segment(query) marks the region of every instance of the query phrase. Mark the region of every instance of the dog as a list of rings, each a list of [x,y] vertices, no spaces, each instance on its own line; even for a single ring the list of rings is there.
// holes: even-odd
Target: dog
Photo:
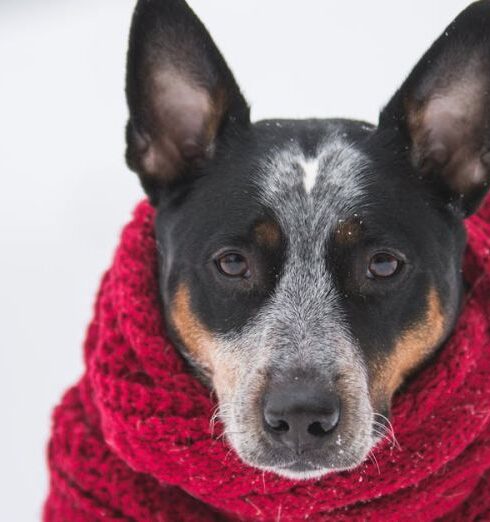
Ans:
[[[127,97],[130,115],[127,127],[127,163],[138,175],[151,204],[156,208],[155,234],[159,251],[159,289],[169,336],[198,377],[216,394],[227,441],[246,464],[293,479],[308,479],[357,467],[389,430],[390,405],[396,392],[424,365],[428,365],[455,325],[464,296],[461,268],[465,243],[464,218],[474,213],[487,192],[490,172],[490,1],[483,0],[468,7],[428,50],[380,114],[378,125],[346,119],[268,120],[251,123],[249,108],[228,66],[201,22],[183,0],[139,0],[132,23],[127,68]]]

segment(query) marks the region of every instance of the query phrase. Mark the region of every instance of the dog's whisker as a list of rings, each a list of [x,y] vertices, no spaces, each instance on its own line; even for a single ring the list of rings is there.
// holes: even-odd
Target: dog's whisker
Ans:
[[[221,440],[223,440],[231,435],[243,435],[247,432],[243,431],[227,431],[225,430],[214,439],[218,441]]]
[[[372,431],[377,435],[382,438],[384,438],[388,435],[386,434],[388,433],[380,431],[376,428],[374,426]]]
[[[382,440],[383,439],[387,439],[390,443],[392,449],[396,447],[397,447],[396,441],[393,440],[392,435],[390,432],[385,432],[379,431],[375,428],[373,428],[373,432]]]
[[[381,475],[379,464],[373,450],[371,450],[368,455],[371,461],[372,462],[376,465],[378,472],[379,475]]]
[[[387,438],[391,440],[392,440],[391,433],[391,432],[384,427],[380,425],[376,425],[374,423],[372,429],[382,438]]]
[[[384,415],[380,413],[374,411],[373,415],[378,417],[381,418],[384,422],[384,426],[389,432],[391,441],[392,441],[394,447],[401,451],[401,447],[396,437],[394,428],[392,422]],[[379,421],[373,421],[374,422],[372,423],[377,422]]]
[[[211,416],[209,425],[211,436],[214,436],[215,426],[216,422],[219,417],[220,413],[220,405],[217,405],[213,410],[213,412]]]

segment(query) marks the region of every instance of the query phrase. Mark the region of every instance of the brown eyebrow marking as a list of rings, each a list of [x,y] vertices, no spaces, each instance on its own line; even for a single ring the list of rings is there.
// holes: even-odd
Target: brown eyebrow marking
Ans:
[[[441,341],[445,332],[445,318],[437,291],[432,287],[428,293],[426,313],[424,317],[420,322],[403,332],[395,343],[392,353],[382,361],[377,361],[371,366],[372,382],[370,386],[370,393],[375,404],[389,401],[408,375],[417,368],[430,356]]]
[[[220,353],[218,340],[213,335],[202,323],[192,310],[191,305],[190,289],[182,282],[178,288],[172,301],[172,309],[170,315],[172,323],[191,360],[201,368],[206,376],[210,378],[219,397],[225,392],[229,393],[236,385],[237,377],[237,370],[230,357]]]
[[[255,226],[254,231],[256,239],[259,244],[273,248],[279,246],[281,238],[281,233],[280,228],[278,224],[272,221],[262,221]]]
[[[339,244],[350,244],[355,242],[359,240],[361,236],[363,228],[362,225],[362,220],[357,216],[355,216],[346,220],[339,220],[337,226],[335,230],[335,241]]]

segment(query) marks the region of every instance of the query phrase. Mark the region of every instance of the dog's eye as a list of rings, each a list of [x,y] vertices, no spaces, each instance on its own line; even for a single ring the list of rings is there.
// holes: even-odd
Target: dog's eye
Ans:
[[[216,262],[218,268],[221,273],[230,277],[239,277],[246,278],[250,277],[250,270],[246,258],[240,254],[236,253],[228,253],[219,257]]]
[[[367,272],[367,277],[371,279],[380,278],[387,278],[396,274],[402,266],[402,262],[392,254],[382,252],[384,253],[376,253],[369,261]]]

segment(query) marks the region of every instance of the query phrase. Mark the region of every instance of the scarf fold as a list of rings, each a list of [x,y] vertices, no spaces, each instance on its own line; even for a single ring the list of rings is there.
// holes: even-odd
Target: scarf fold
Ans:
[[[396,446],[385,440],[374,451],[375,459],[369,460],[353,471],[333,474],[318,480],[295,482],[245,466],[223,441],[221,425],[217,424],[213,431],[210,422],[215,403],[209,391],[195,379],[166,336],[158,293],[157,258],[153,229],[154,211],[146,201],[140,204],[124,230],[111,268],[104,275],[96,302],[94,317],[88,329],[84,350],[86,370],[78,384],[67,391],[53,415],[52,436],[49,445],[50,492],[44,507],[44,522],[79,521],[233,522],[358,521],[490,521],[490,198],[483,208],[466,222],[468,243],[463,272],[470,289],[455,331],[431,365],[424,369],[394,401],[392,421],[398,442]]]

